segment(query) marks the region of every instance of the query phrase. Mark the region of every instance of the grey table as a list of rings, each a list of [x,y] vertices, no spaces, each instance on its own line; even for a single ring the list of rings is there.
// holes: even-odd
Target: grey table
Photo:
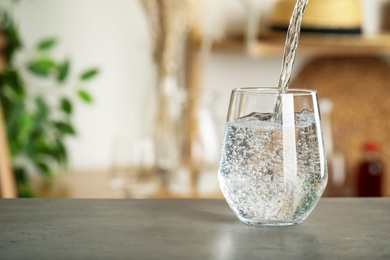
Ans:
[[[301,226],[268,228],[251,227],[240,223],[223,200],[81,200],[25,199],[23,200],[0,200],[0,259],[390,259],[390,199],[322,199],[310,217]]]

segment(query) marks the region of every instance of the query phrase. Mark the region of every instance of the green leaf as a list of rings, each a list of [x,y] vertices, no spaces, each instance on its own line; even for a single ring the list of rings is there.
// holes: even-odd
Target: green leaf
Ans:
[[[70,114],[72,113],[72,105],[69,99],[65,98],[62,98],[61,101],[61,108],[65,113]]]
[[[60,83],[64,82],[66,79],[69,73],[70,67],[70,63],[67,59],[64,63],[58,65],[58,72],[57,81]]]
[[[29,139],[33,125],[33,119],[25,110],[25,112],[21,117],[19,120],[19,124],[18,129],[19,127],[18,139],[17,139],[20,143],[21,144],[25,144],[30,141],[29,140]]]
[[[4,88],[8,86],[12,88],[12,92],[16,94],[18,98],[23,99],[25,94],[25,89],[24,84],[17,70],[11,68],[7,68],[1,76],[0,74],[0,84],[1,88]]]
[[[34,195],[31,188],[29,184],[29,179],[27,174],[27,170],[23,167],[18,166],[14,166],[13,169],[14,174],[16,183],[17,185],[18,193],[18,197],[33,197]]]
[[[53,176],[53,171],[49,165],[47,163],[43,162],[38,162],[37,165],[38,168],[44,176],[48,178],[52,178]]]
[[[35,103],[37,108],[38,116],[45,117],[49,114],[49,108],[46,102],[43,98],[44,97],[39,96],[35,98]]]
[[[14,59],[14,55],[18,49],[19,50],[23,45],[18,30],[11,18],[6,12],[4,16],[5,21],[7,21],[7,25],[5,29],[3,28],[7,41],[7,47],[5,48],[5,52],[6,64],[11,65],[12,65]]]
[[[73,126],[68,123],[64,122],[55,122],[54,124],[57,129],[62,133],[64,134],[73,135],[75,134],[75,130],[74,130]]]
[[[82,100],[87,103],[92,103],[93,101],[92,97],[91,96],[87,91],[83,90],[78,90],[78,92],[77,93],[81,100]]]
[[[34,193],[29,183],[27,182],[28,183],[23,183],[17,184],[18,196],[20,198],[32,198],[34,197]]]
[[[48,140],[47,135],[42,135],[35,138],[27,144],[26,150],[28,151],[27,155],[29,159],[31,159],[34,163],[38,162],[42,162],[49,161],[53,164],[55,162],[59,164],[64,164],[65,166],[66,161],[64,157],[63,153],[58,146],[57,142],[52,140]]]
[[[37,76],[44,77],[45,77],[49,76],[50,72],[56,67],[56,63],[53,60],[49,59],[38,59],[40,60],[33,61],[29,63],[27,67],[29,71]]]
[[[1,90],[1,100],[5,115],[6,114],[13,108],[15,104],[25,102],[24,99],[25,93],[19,93],[15,92],[18,90],[12,86],[8,85],[4,85]]]
[[[68,157],[67,152],[65,145],[64,145],[62,140],[58,139],[56,141],[56,145],[55,147],[56,151],[56,155],[59,162],[63,164],[63,166],[66,166],[67,161]]]
[[[53,38],[47,38],[49,39],[45,39],[38,43],[36,49],[42,51],[46,51],[54,47],[57,43],[57,39]]]
[[[87,70],[82,73],[81,72],[80,79],[80,80],[85,81],[89,80],[96,76],[99,72],[100,71],[96,68],[92,68]]]
[[[14,166],[13,170],[14,172],[14,176],[17,183],[23,183],[28,182],[28,178],[27,174],[26,169],[21,167],[15,166]]]
[[[19,140],[20,126],[19,128],[20,123],[19,122],[25,112],[25,109],[24,104],[20,103],[14,105],[9,112],[8,117],[7,115],[5,119],[6,121],[7,137],[9,142],[9,148],[11,156],[14,157],[19,153],[20,153],[20,150],[23,145],[22,145]]]

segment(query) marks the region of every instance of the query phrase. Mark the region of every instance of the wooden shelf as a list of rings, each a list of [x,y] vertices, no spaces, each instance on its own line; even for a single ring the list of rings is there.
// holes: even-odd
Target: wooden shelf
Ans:
[[[50,183],[43,182],[37,179],[34,179],[32,184],[34,189],[35,195],[40,198],[96,198],[115,198],[117,197],[114,190],[109,187],[109,178],[112,173],[100,170],[96,171],[87,171],[63,173],[59,174],[57,178],[53,179]],[[189,193],[187,194],[177,194],[168,192],[167,190],[161,187],[160,188],[158,182],[156,185],[156,190],[142,196],[128,197],[129,198],[209,198],[223,198],[223,196],[219,189],[217,189],[213,192],[205,193],[198,192],[194,194]]]
[[[355,36],[307,35],[302,35],[300,40],[298,53],[302,55],[357,56],[381,55],[380,56],[390,55],[390,34],[382,34],[384,35],[366,36]],[[251,55],[257,57],[278,56],[282,55],[285,41],[285,35],[279,34],[267,34],[259,37],[258,42],[253,45],[251,49]],[[238,36],[234,37],[230,37],[214,44],[213,51],[246,52],[246,45],[243,37]]]

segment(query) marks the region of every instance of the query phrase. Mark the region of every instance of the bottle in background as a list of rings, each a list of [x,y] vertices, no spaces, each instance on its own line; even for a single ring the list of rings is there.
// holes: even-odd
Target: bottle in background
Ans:
[[[380,148],[378,144],[374,142],[366,142],[363,147],[364,153],[364,157],[358,168],[357,185],[357,193],[359,197],[379,197],[382,195],[381,188],[384,170],[382,161],[380,159]]]

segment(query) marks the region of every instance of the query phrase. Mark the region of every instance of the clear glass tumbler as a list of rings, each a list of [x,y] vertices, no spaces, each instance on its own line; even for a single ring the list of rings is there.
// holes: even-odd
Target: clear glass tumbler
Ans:
[[[319,109],[316,90],[289,89],[285,94],[278,95],[276,89],[270,88],[239,88],[232,92],[229,108],[219,170],[219,181],[222,192],[228,204],[240,220],[246,224],[260,226],[285,226],[299,224],[305,220],[317,204],[326,186],[328,177],[327,166],[322,134]],[[281,113],[276,117],[275,108],[278,99],[280,103]]]

